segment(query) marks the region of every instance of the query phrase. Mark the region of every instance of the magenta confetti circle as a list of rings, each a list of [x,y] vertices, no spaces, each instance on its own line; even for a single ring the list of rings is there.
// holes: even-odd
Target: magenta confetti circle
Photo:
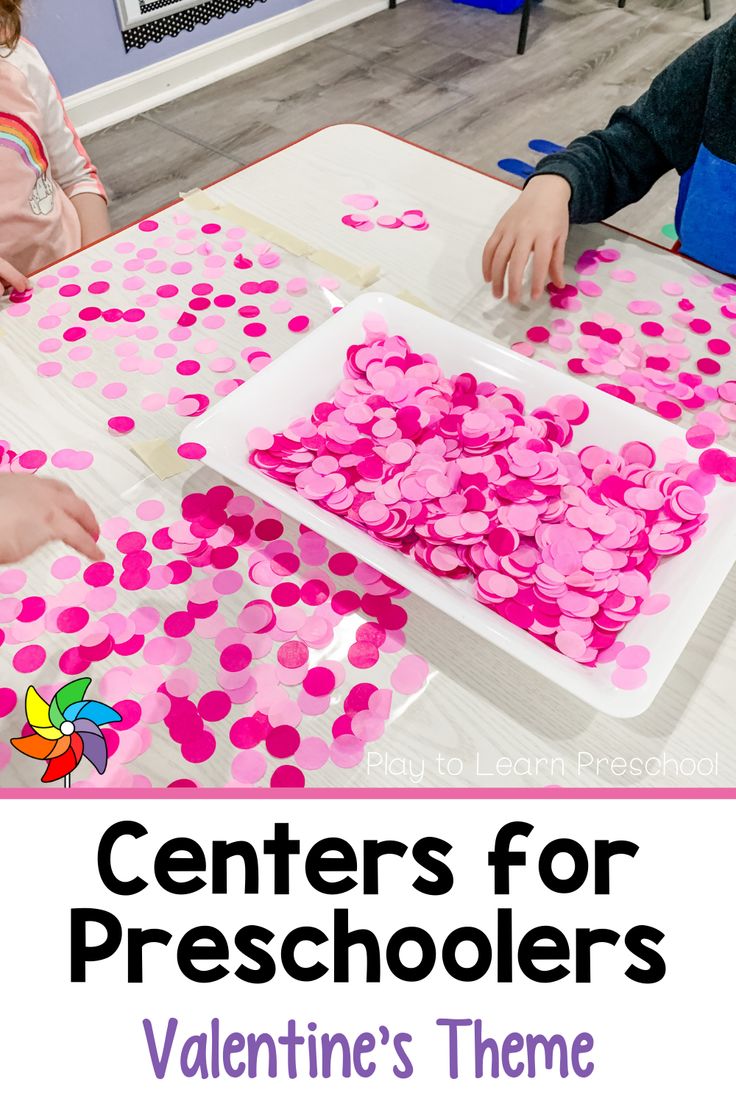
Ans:
[[[351,665],[359,669],[367,669],[373,667],[378,662],[379,656],[379,651],[375,645],[366,641],[361,641],[353,644],[348,650],[348,659]]]
[[[43,646],[39,645],[29,645],[19,649],[14,655],[12,663],[16,671],[25,674],[29,674],[38,670],[44,663],[46,659],[46,652]]]
[[[192,460],[200,460],[204,458],[206,454],[206,448],[200,444],[193,442],[181,444],[176,451],[182,458]]]
[[[164,630],[168,637],[179,638],[189,635],[193,630],[195,626],[195,619],[191,614],[185,611],[181,611],[172,614],[167,617],[164,623]]]
[[[234,746],[243,749],[253,748],[265,740],[272,728],[267,718],[264,714],[257,712],[252,716],[239,719],[232,726],[230,730],[230,739]]]
[[[287,725],[280,725],[273,729],[267,734],[265,742],[268,753],[276,758],[287,758],[292,756],[299,746],[300,738],[298,731],[294,727]]]
[[[45,599],[39,596],[30,596],[22,599],[21,610],[17,616],[17,620],[22,623],[33,623],[43,616],[46,611],[47,605]]]
[[[277,653],[277,659],[280,665],[289,670],[297,670],[303,667],[307,662],[309,658],[309,648],[301,641],[297,640],[293,640],[281,645]]]
[[[198,704],[198,709],[201,717],[206,721],[214,722],[222,720],[230,711],[232,707],[232,703],[228,694],[222,691],[210,691],[202,696]]]
[[[315,667],[310,670],[304,679],[303,686],[306,693],[315,697],[320,697],[331,694],[334,690],[336,685],[336,679],[334,674],[329,668],[323,667]]]
[[[245,670],[252,662],[252,652],[245,644],[232,644],[223,649],[220,658],[221,665],[224,670],[230,672],[236,672]]]
[[[109,585],[112,581],[114,577],[114,568],[110,563],[104,562],[89,564],[83,574],[83,578],[86,583],[93,587],[104,587]]]
[[[0,687],[0,718],[4,718],[10,715],[15,709],[18,703],[17,695],[14,690],[6,687]]]
[[[133,418],[125,416],[116,416],[108,419],[108,428],[114,433],[118,435],[125,435],[131,432],[135,427],[135,422]]]
[[[270,784],[272,788],[303,788],[305,785],[305,778],[301,770],[296,767],[289,765],[282,765],[275,770],[271,778]]]
[[[57,619],[57,627],[61,633],[76,633],[82,630],[89,622],[89,615],[88,611],[80,607],[67,607],[60,612]]]

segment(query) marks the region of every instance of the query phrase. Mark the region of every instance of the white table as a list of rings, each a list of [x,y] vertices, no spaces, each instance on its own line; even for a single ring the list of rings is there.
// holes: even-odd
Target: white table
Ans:
[[[516,309],[494,301],[480,279],[480,254],[486,235],[517,194],[513,187],[367,127],[344,125],[325,129],[205,190],[158,216],[159,228],[149,235],[133,229],[72,259],[83,278],[115,257],[114,269],[98,277],[114,284],[101,306],[133,307],[142,290],[121,286],[138,275],[153,285],[168,278],[119,268],[136,253],[115,253],[116,244],[134,241],[136,250],[158,237],[216,220],[223,228],[276,226],[281,263],[273,272],[215,269],[218,291],[237,288],[242,279],[307,277],[308,292],[293,295],[291,314],[268,316],[268,335],[248,341],[276,355],[299,337],[284,322],[298,309],[318,323],[375,275],[371,288],[409,295],[442,316],[508,344],[523,340],[528,327],[551,319],[548,302]],[[734,692],[736,586],[730,576],[654,706],[641,718],[622,722],[594,712],[411,596],[401,601],[408,612],[405,650],[425,657],[431,668],[425,688],[412,696],[394,695],[391,717],[381,738],[368,745],[362,762],[347,770],[329,762],[306,773],[308,786],[657,786],[736,786],[736,761],[731,738]],[[195,329],[156,375],[120,369],[127,337],[97,340],[91,360],[74,366],[65,345],[59,354],[40,354],[38,321],[59,299],[56,288],[37,289],[28,314],[0,316],[3,405],[0,433],[18,452],[29,448],[90,450],[95,464],[79,472],[42,471],[70,477],[102,518],[117,517],[138,528],[137,507],[146,498],[163,502],[165,513],[146,532],[179,519],[181,496],[222,482],[198,464],[162,481],[130,450],[132,441],[177,440],[184,420],[170,403],[159,410],[142,410],[144,396],[174,387],[215,398],[214,386],[236,373],[178,376],[174,364],[196,355],[202,332]],[[661,283],[679,281],[720,336],[729,328],[709,287],[690,284],[705,271],[663,250],[600,225],[572,231],[568,255],[573,262],[584,248],[615,247],[622,255],[616,266],[636,273],[633,286],[597,273],[602,295],[589,308],[638,325],[626,306],[633,296],[662,299]],[[165,785],[182,776],[202,785],[234,785],[229,768],[237,751],[228,741],[228,727],[252,708],[244,703],[211,727],[217,738],[217,751],[200,765],[187,764],[162,723],[150,725],[151,747],[125,765],[120,762],[124,749],[136,749],[136,740],[127,735],[104,780],[126,786],[138,774],[144,784]],[[373,216],[420,208],[430,223],[429,231],[375,229],[365,233],[343,225],[343,195],[368,192],[381,201]],[[49,547],[23,566],[29,579],[22,593],[53,597],[64,585],[49,570],[64,550]],[[138,604],[157,608],[164,617],[181,607],[181,589],[118,592],[113,610],[129,615]],[[199,680],[193,699],[217,686],[217,655],[206,638],[195,638],[190,666]],[[216,356],[241,361],[243,319],[222,310],[227,322],[204,340],[217,342]],[[32,676],[36,685],[61,681],[56,660],[70,642],[46,631],[36,641],[47,649],[47,662]],[[14,753],[0,775],[2,785],[37,785],[42,765]],[[131,695],[146,682],[140,653],[127,659],[114,655],[89,668],[96,688],[109,668],[126,664],[135,673]],[[358,621],[345,617],[323,656],[343,663]],[[386,688],[401,652],[385,656],[369,671],[348,674]],[[22,694],[31,677],[10,668],[15,648],[6,643],[0,650],[4,684]],[[244,602],[264,593],[249,583],[237,594],[222,597],[220,610],[232,626]],[[299,728],[303,738],[318,735],[341,710],[342,687],[324,718],[304,718]],[[105,424],[110,415],[133,415],[137,427],[129,436],[113,437]],[[38,376],[38,363],[63,358],[63,371],[49,379]],[[0,738],[8,742],[22,720],[17,711],[0,723]],[[91,387],[75,387],[71,378],[91,365],[98,378]],[[129,388],[123,399],[104,398],[102,387],[119,380]],[[570,353],[545,348],[544,356],[563,369]],[[185,263],[191,256],[162,247],[160,257]],[[705,348],[705,336],[687,335],[694,356]],[[121,554],[107,541],[111,561],[118,570]],[[164,309],[165,300],[150,308],[151,315]],[[340,287],[329,276],[340,268]],[[87,776],[85,763],[74,778]]]

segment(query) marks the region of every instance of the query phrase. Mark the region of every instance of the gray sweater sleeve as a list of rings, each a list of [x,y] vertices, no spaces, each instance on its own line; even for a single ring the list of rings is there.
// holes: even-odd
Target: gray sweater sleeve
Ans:
[[[571,186],[570,216],[573,223],[588,223],[607,218],[622,208],[641,199],[661,176],[673,168],[682,174],[694,162],[700,143],[715,59],[723,49],[734,50],[736,19],[706,36],[669,65],[634,104],[617,110],[606,127],[574,140],[565,151],[542,158],[530,180],[543,173],[563,176]]]

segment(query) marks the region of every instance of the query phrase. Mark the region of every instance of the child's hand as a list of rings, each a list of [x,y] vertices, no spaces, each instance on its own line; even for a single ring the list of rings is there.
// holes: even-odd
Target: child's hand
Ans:
[[[520,196],[499,222],[484,249],[482,266],[485,282],[491,283],[494,297],[503,298],[505,277],[508,268],[508,296],[511,303],[516,304],[520,301],[523,276],[530,254],[534,255],[531,287],[532,299],[539,299],[544,289],[548,275],[556,286],[564,286],[563,267],[565,247],[569,230],[569,217],[568,206],[571,193],[570,184],[560,176],[545,174],[531,179]]]
[[[49,541],[60,540],[91,560],[98,561],[105,558],[96,542],[99,537],[99,527],[89,506],[84,502],[65,484],[56,480],[25,474],[3,473],[0,477],[0,564],[18,562]]]
[[[20,292],[26,291],[30,286],[28,279],[23,275],[8,262],[0,257],[0,296],[1,298],[10,288]]]

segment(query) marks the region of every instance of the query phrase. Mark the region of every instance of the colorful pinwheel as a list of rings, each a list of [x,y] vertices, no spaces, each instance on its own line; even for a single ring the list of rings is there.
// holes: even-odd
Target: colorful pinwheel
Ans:
[[[46,702],[32,686],[28,688],[25,705],[27,721],[35,733],[10,740],[12,745],[23,754],[38,760],[47,760],[47,769],[42,778],[42,783],[50,783],[63,778],[66,786],[70,785],[70,777],[84,755],[101,775],[106,771],[108,757],[107,745],[100,727],[112,722],[121,720],[121,716],[114,710],[100,702],[83,699],[91,682],[90,678],[79,678],[65,685],[56,693],[50,703]]]

